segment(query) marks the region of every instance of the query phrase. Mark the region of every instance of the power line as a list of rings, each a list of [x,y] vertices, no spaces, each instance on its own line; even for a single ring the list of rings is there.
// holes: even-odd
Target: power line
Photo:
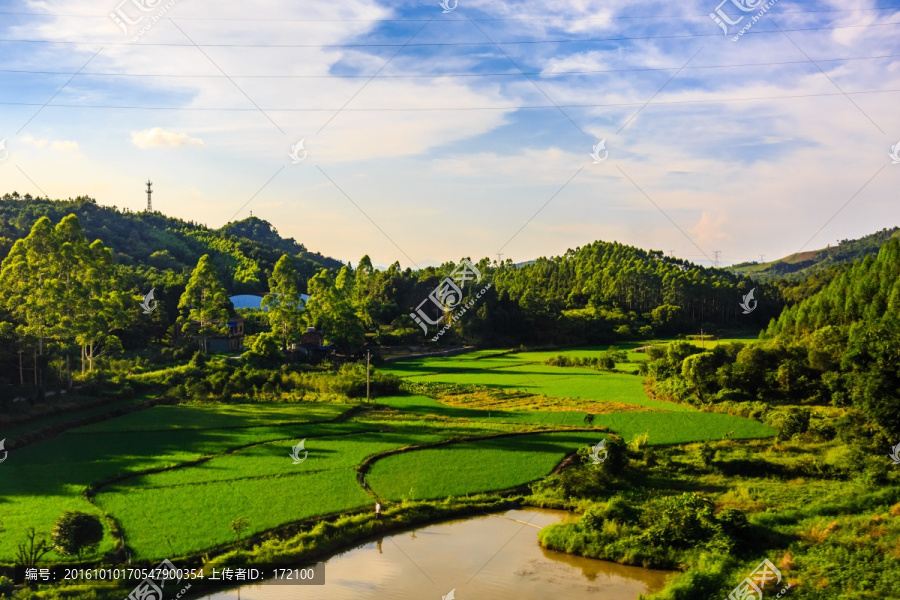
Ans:
[[[412,107],[390,108],[345,108],[346,112],[447,111],[505,110],[542,109],[555,108],[599,108],[641,106],[643,102],[633,102],[629,103],[612,103],[600,104],[507,106],[455,107]],[[125,110],[164,110],[209,112],[222,111],[238,112],[245,111],[257,111],[257,108],[195,107],[114,105],[48,104],[47,107]],[[699,100],[655,101],[652,106],[687,104],[711,104],[729,102],[776,100],[836,96],[843,96],[844,94],[836,92],[759,97],[727,98]],[[337,108],[265,108],[264,110],[272,112],[310,112],[333,111]],[[866,90],[846,93],[850,95],[878,93],[893,93],[900,92],[900,88],[886,90]],[[0,102],[0,106],[41,106],[41,103],[27,102]]]
[[[646,72],[659,72],[677,70],[681,67],[647,67],[623,69],[609,69],[570,71],[499,72],[479,73],[387,74],[379,74],[377,78],[429,78],[452,77],[483,77],[531,75],[548,77],[552,76],[613,73]],[[175,78],[226,78],[226,76],[214,74],[120,73],[53,71],[45,71],[18,69],[0,69],[0,73],[55,75],[66,75],[79,74],[83,76],[137,77]],[[345,74],[284,75],[268,75],[250,74],[248,75],[232,75],[231,78],[250,78],[267,79],[272,78],[295,79],[345,79],[368,78],[372,75],[364,74],[357,75]],[[709,65],[687,66],[684,70],[718,69],[809,64],[809,60],[753,63],[741,63],[726,65]],[[818,59],[814,62],[836,62],[898,58],[900,54],[889,54],[876,56]]]
[[[489,46],[494,44],[487,42],[425,42],[420,44],[384,43],[311,44],[196,44],[200,47],[269,48],[348,48],[371,47],[442,47],[465,46]],[[721,37],[720,32],[709,32],[709,33],[622,37],[575,39],[498,41],[496,45],[526,45],[549,44],[588,43],[657,39],[677,39]],[[900,22],[889,22],[858,25],[798,28],[780,30],[762,30],[748,31],[743,35],[779,34],[783,32],[838,30],[888,26],[900,24]],[[24,43],[70,45],[85,45],[97,42],[85,41],[54,40],[20,39],[0,39],[0,43]],[[137,46],[174,47],[195,47],[190,44],[158,42],[144,42]],[[106,42],[107,46],[134,46],[132,41]]]
[[[497,17],[477,19],[472,19],[479,22],[504,21],[598,21],[623,20],[660,20],[669,21],[674,20],[701,19],[705,20],[709,18],[707,14],[697,15],[623,15],[612,17],[553,16],[527,17]],[[220,17],[179,17],[179,20],[194,21],[288,22],[423,22],[429,20],[422,18],[398,19],[298,19],[238,17],[234,18]],[[832,9],[790,11],[779,11],[779,14],[816,14],[873,11],[900,10],[898,7],[878,7],[876,8]],[[98,14],[62,14],[16,11],[3,11],[0,15],[19,16],[31,16],[65,18],[79,18],[98,19]],[[445,20],[465,22],[461,19],[451,19]],[[168,20],[169,16],[162,18]]]

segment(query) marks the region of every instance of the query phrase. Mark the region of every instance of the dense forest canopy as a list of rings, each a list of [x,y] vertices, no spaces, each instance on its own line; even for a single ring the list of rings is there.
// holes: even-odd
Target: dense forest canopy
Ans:
[[[206,314],[183,295],[201,267],[210,290],[220,285],[224,293],[313,294],[307,306],[284,299],[266,304],[274,311],[269,320],[275,345],[287,348],[309,326],[322,329],[330,342],[354,352],[366,344],[422,344],[436,332],[423,332],[410,315],[456,267],[456,262],[414,271],[396,264],[378,271],[366,255],[355,268],[310,252],[295,240],[282,238],[271,224],[253,217],[214,230],[155,213],[136,213],[99,206],[87,196],[63,202],[6,195],[0,205],[0,249],[6,257],[1,267],[10,284],[3,301],[0,332],[9,350],[2,364],[2,377],[9,382],[22,379],[19,351],[69,361],[76,342],[90,371],[94,358],[118,349],[138,351],[153,343],[174,344],[177,337],[176,323],[191,325],[190,314]],[[870,258],[856,266],[835,266],[833,276],[787,295],[781,282],[758,283],[725,269],[702,267],[674,257],[613,242],[598,241],[554,257],[537,259],[524,264],[490,262],[486,257],[474,263],[491,286],[476,299],[477,288],[470,286],[461,291],[470,308],[440,339],[439,344],[519,345],[573,345],[727,330],[762,331],[790,305],[795,304],[769,329],[768,336],[825,312],[831,320],[838,311],[879,311],[897,305],[888,292],[870,299],[871,270],[884,263]],[[73,294],[92,293],[94,333],[76,339],[57,334],[69,323],[85,317],[68,315],[62,303],[41,305],[42,314],[22,312],[30,304],[19,302],[28,289],[37,297],[57,295],[59,260],[47,259],[73,254],[85,265],[102,262],[91,290],[66,291]],[[160,309],[149,315],[139,315],[138,300],[153,288]],[[44,244],[45,257],[27,259],[13,244],[31,239],[28,244]],[[846,296],[835,290],[796,305],[829,281],[834,290],[861,289]],[[219,292],[217,303],[207,309],[220,316],[235,313]],[[740,302],[752,290],[759,305],[750,314],[741,309]],[[63,226],[78,242],[66,241],[54,232]],[[24,289],[24,263],[32,270]],[[194,329],[208,332],[215,324]],[[84,249],[97,248],[92,256]]]
[[[857,409],[887,442],[900,431],[900,239],[892,239],[882,247],[877,257],[868,256],[845,270],[818,293],[796,305],[788,307],[767,327],[758,344],[726,344],[705,352],[686,343],[653,350],[648,369],[661,393],[701,405],[733,401],[759,401],[779,404],[827,404]]]
[[[54,224],[70,213],[77,217],[87,237],[100,240],[113,251],[118,264],[145,278],[162,271],[183,274],[190,271],[203,254],[210,254],[230,293],[266,291],[267,275],[282,254],[288,254],[296,261],[298,270],[305,280],[322,268],[339,269],[343,262],[308,252],[306,248],[292,239],[282,239],[269,223],[254,217],[231,223],[218,230],[213,230],[199,224],[165,216],[158,212],[136,212],[98,205],[92,198],[82,196],[64,201],[44,199],[24,199],[14,193],[4,195],[0,204],[0,258],[4,257],[17,239],[25,237],[39,218],[47,216]]]

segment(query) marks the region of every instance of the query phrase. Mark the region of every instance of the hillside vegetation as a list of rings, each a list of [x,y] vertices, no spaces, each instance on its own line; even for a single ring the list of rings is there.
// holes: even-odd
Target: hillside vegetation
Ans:
[[[841,240],[837,246],[815,250],[811,250],[793,254],[778,260],[763,263],[749,262],[732,265],[727,269],[739,275],[747,275],[756,281],[767,282],[782,278],[794,282],[804,279],[821,271],[863,259],[867,256],[877,254],[880,247],[890,239],[900,237],[900,227],[882,229],[882,230],[855,240]]]

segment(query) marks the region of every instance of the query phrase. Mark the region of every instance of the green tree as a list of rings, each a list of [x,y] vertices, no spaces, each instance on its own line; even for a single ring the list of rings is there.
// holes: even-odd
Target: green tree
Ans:
[[[78,511],[65,511],[56,521],[51,534],[53,545],[62,555],[77,555],[79,559],[84,551],[93,552],[102,540],[103,536],[103,527],[99,519],[94,515]]]
[[[895,315],[879,322],[870,324],[858,323],[850,328],[848,350],[842,364],[848,373],[849,389],[852,401],[881,431],[888,439],[892,439],[900,429],[900,323]]]
[[[273,333],[279,336],[284,348],[288,347],[289,341],[294,339],[300,333],[302,325],[302,303],[297,283],[297,273],[289,256],[283,254],[276,264],[269,280],[270,292],[262,301],[263,308],[268,308],[268,317]]]
[[[36,344],[35,351],[36,356],[43,356],[47,338],[53,329],[59,315],[58,290],[54,282],[53,263],[56,252],[53,236],[53,228],[49,218],[43,216],[33,226],[28,236],[16,242],[0,266],[0,305],[18,321],[17,333],[21,338],[33,340]],[[35,376],[37,384],[38,373],[36,369]]]
[[[248,518],[244,517],[239,517],[239,518],[232,520],[230,524],[230,528],[236,535],[238,540],[242,539],[243,532],[247,530],[250,526],[250,522]]]
[[[350,268],[345,265],[334,279],[328,270],[323,269],[309,281],[309,289],[310,299],[304,311],[304,318],[308,325],[323,329],[327,339],[344,348],[353,350],[362,347],[365,339],[365,332],[361,320],[352,303],[354,281]]]
[[[205,254],[200,258],[196,267],[192,272],[185,290],[180,299],[178,306],[182,313],[177,322],[185,328],[189,326],[194,329],[199,341],[200,349],[205,353],[208,349],[208,337],[227,333],[228,305],[227,294],[218,277],[209,255]]]
[[[256,336],[251,345],[250,350],[243,354],[244,358],[251,360],[261,365],[275,365],[280,362],[283,362],[284,356],[281,351],[278,339],[274,333],[268,332],[262,332]]]
[[[21,338],[36,340],[38,355],[44,355],[47,340],[53,340],[65,354],[66,371],[70,374],[69,348],[77,344],[81,346],[83,372],[86,359],[93,368],[93,360],[101,354],[120,347],[118,340],[110,331],[126,327],[128,322],[122,286],[116,277],[112,254],[99,240],[89,245],[77,216],[66,215],[54,228],[46,216],[38,220],[27,237],[16,243],[0,268],[0,302],[20,324],[18,331]]]
[[[129,295],[124,292],[122,282],[117,278],[111,250],[97,240],[84,250],[80,264],[82,285],[76,287],[78,314],[74,322],[75,339],[82,349],[82,374],[84,370],[84,362],[87,362],[89,370],[93,370],[95,360],[103,355],[120,353],[122,349],[120,339],[111,332],[127,328],[137,307],[133,306],[130,315],[127,306]]]
[[[710,394],[716,384],[716,372],[717,366],[714,354],[711,352],[703,352],[698,354],[694,354],[685,358],[682,363],[682,376],[694,392],[700,403],[706,403],[711,402]]]

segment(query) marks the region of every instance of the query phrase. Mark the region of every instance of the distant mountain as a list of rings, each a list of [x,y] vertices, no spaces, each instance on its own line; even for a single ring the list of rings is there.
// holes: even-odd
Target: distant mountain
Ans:
[[[854,262],[870,255],[875,256],[883,245],[892,238],[900,237],[900,226],[877,232],[855,240],[843,240],[836,246],[793,254],[778,260],[764,263],[749,262],[732,265],[726,268],[737,275],[746,275],[756,281],[765,282],[783,278],[794,280],[804,279],[818,272],[835,266]]]
[[[161,213],[136,212],[98,205],[94,199],[80,196],[74,199],[56,200],[22,197],[14,193],[0,197],[0,261],[6,256],[15,241],[28,235],[33,224],[42,216],[46,216],[56,223],[69,214],[76,214],[88,240],[99,239],[112,250],[122,268],[132,272],[138,280],[158,282],[163,270],[183,274],[189,273],[203,254],[210,254],[229,293],[263,292],[268,289],[268,275],[283,253],[292,257],[303,284],[321,268],[338,269],[344,264],[338,260],[308,251],[305,246],[291,238],[282,238],[270,223],[255,217],[229,223],[217,230],[192,222],[166,216]]]

